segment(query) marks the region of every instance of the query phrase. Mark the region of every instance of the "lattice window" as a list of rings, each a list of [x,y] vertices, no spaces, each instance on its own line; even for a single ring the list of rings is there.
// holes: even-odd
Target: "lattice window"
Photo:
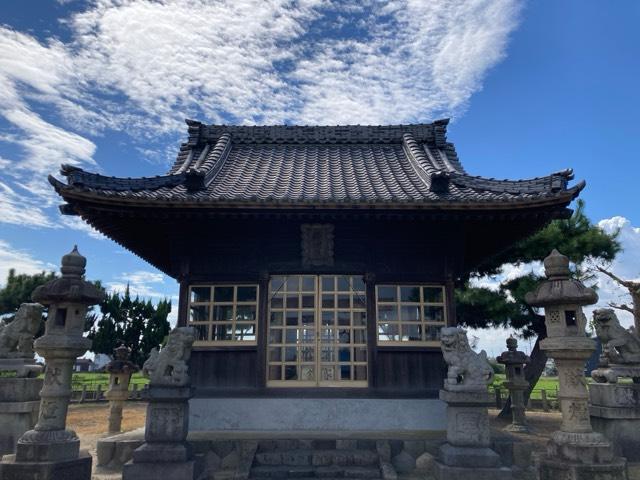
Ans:
[[[443,286],[431,285],[378,285],[376,290],[377,337],[379,345],[416,345],[439,346],[440,331],[447,321],[446,315],[445,290]]]
[[[239,344],[256,345],[257,338],[258,285],[195,285],[190,287],[189,310],[189,326],[193,326],[196,331],[196,341],[193,346],[212,345],[235,345]]]

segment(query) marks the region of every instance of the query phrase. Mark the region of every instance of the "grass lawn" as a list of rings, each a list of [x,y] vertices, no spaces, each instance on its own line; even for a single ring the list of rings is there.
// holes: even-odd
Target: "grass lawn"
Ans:
[[[547,394],[547,398],[557,398],[558,382],[558,377],[540,377],[537,384],[532,393],[531,398],[534,399],[541,399],[541,390],[546,390]],[[502,385],[505,380],[505,374],[496,374],[493,383],[490,387],[491,391],[496,386]]]
[[[104,392],[107,388],[109,380],[109,374],[107,373],[81,372],[83,373],[74,373],[72,377],[72,390],[82,390],[84,384],[88,390],[91,391],[97,390],[97,386],[101,384],[101,388]],[[129,388],[132,389],[134,384],[138,384],[138,389],[140,389],[150,381],[139,372],[134,374],[131,379]]]

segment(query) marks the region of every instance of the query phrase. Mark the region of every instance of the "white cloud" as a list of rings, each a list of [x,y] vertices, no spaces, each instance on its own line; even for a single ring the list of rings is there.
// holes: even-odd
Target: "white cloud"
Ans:
[[[5,223],[30,227],[54,227],[53,223],[38,204],[39,202],[29,195],[16,193],[9,185],[0,181],[0,210],[2,213],[0,221]]]
[[[431,120],[435,117],[460,114],[471,95],[479,89],[486,71],[504,56],[509,34],[516,26],[521,1],[515,0],[398,0],[378,1],[286,0],[162,0],[93,0],[80,12],[62,20],[69,30],[71,40],[66,43],[52,37],[43,41],[0,25],[0,115],[10,126],[0,133],[0,144],[11,144],[22,152],[9,174],[0,174],[9,191],[26,188],[25,209],[21,211],[5,190],[3,200],[11,214],[0,218],[0,222],[28,224],[28,217],[35,212],[31,226],[55,226],[40,217],[53,214],[56,197],[45,178],[64,162],[101,171],[94,161],[96,137],[114,131],[127,133],[140,156],[156,157],[184,133],[183,117],[197,117],[209,122],[240,123],[393,123]],[[77,222],[63,221],[64,225],[77,227]]]
[[[47,271],[56,270],[55,266],[46,263],[33,257],[29,252],[17,249],[5,240],[0,239],[0,288],[4,286],[10,269],[14,269],[17,274],[35,274],[47,270]]]
[[[78,231],[83,232],[94,239],[103,240],[107,238],[101,233],[94,229],[94,228],[77,216],[67,216],[65,215],[60,218],[62,224],[67,227]]]
[[[115,292],[123,293],[128,285],[130,290],[130,294],[135,297],[158,299],[166,298],[170,295],[164,292],[158,290],[166,287],[164,274],[155,272],[139,270],[134,272],[121,274],[113,281],[106,284],[110,291]]]

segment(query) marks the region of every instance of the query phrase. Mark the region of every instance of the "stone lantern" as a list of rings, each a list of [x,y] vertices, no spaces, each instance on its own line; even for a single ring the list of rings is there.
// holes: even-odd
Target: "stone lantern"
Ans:
[[[507,431],[518,432],[528,432],[528,428],[525,415],[524,391],[529,387],[529,382],[525,379],[524,370],[525,365],[530,361],[529,357],[523,352],[517,350],[518,344],[516,338],[510,337],[506,340],[507,350],[497,357],[497,362],[505,365],[506,375],[506,382],[503,383],[509,391],[511,399],[512,423],[505,428]]]
[[[66,416],[71,393],[72,370],[76,359],[87,351],[92,342],[83,336],[85,318],[89,306],[99,303],[104,297],[104,292],[93,284],[84,280],[86,260],[74,246],[73,251],[62,257],[61,276],[35,289],[32,295],[33,300],[47,307],[48,311],[44,335],[34,342],[35,351],[44,358],[46,366],[43,388],[40,393],[41,400],[39,417],[34,429],[26,432],[18,441],[15,458],[9,458],[0,465],[0,476],[3,480],[22,479],[45,480],[62,479],[89,479],[91,474],[91,457],[85,452],[80,452],[80,442],[74,431],[66,429]]]
[[[530,305],[544,308],[547,338],[540,342],[541,348],[554,360],[558,370],[559,384],[559,400],[562,416],[561,429],[553,433],[547,447],[547,454],[540,459],[540,480],[550,480],[558,478],[587,478],[594,473],[613,480],[626,478],[626,467],[624,459],[614,458],[611,446],[604,436],[592,430],[589,414],[588,394],[584,372],[586,361],[595,349],[595,342],[585,335],[586,318],[582,310],[583,306],[596,303],[598,299],[596,292],[570,277],[569,258],[554,250],[544,261],[547,280],[542,282],[535,291],[528,293],[525,298]]]
[[[138,367],[133,362],[129,361],[130,349],[123,345],[121,345],[114,350],[114,359],[105,368],[110,374],[109,388],[105,393],[105,397],[110,403],[110,408],[108,424],[108,433],[117,433],[121,431],[122,415],[124,402],[128,399],[129,392],[128,388],[132,374],[138,371]]]

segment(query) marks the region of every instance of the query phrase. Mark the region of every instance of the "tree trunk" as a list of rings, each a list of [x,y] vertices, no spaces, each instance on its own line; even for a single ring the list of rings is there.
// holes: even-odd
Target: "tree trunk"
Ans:
[[[524,398],[525,406],[528,401],[531,393],[545,369],[547,358],[546,353],[540,349],[540,341],[547,337],[545,335],[539,335],[530,356],[530,363],[526,365],[524,370],[525,378],[528,381],[529,385],[528,389],[524,392]],[[511,418],[511,399],[509,395],[504,406],[497,418]]]

